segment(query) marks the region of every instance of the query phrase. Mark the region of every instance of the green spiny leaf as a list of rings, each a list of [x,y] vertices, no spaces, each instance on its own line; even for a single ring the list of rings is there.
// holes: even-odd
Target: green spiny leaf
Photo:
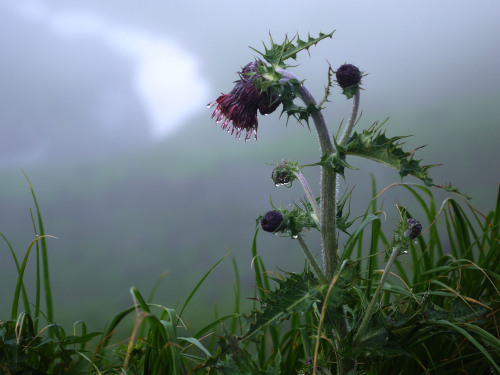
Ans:
[[[369,128],[361,133],[354,132],[352,136],[347,141],[345,145],[341,146],[336,144],[337,149],[339,153],[349,155],[354,155],[370,159],[397,169],[401,177],[411,175],[420,179],[428,186],[434,186],[432,180],[428,175],[428,169],[436,165],[420,165],[420,160],[414,159],[414,150],[408,152],[403,150],[400,140],[407,137],[398,137],[387,138],[384,132],[379,129],[387,120],[380,124],[376,122]]]
[[[269,48],[264,44],[265,52],[261,52],[251,47],[255,51],[261,55],[270,64],[280,68],[285,68],[286,66],[283,62],[290,58],[296,59],[297,53],[303,50],[309,51],[309,48],[315,45],[320,41],[326,38],[332,38],[332,37],[335,30],[327,34],[319,33],[319,36],[315,38],[308,35],[307,40],[301,40],[298,34],[290,40],[287,35],[282,44],[275,44],[271,36],[270,39],[271,44]]]
[[[337,229],[349,235],[347,230],[354,222],[357,218],[350,221],[348,220],[350,215],[350,206],[352,190],[341,197],[337,203],[337,210],[336,214],[337,222]],[[344,212],[344,207],[348,201],[347,212]]]
[[[244,337],[245,340],[250,339],[262,332],[263,329],[271,325],[277,325],[281,322],[287,319],[293,314],[310,311],[314,303],[319,302],[319,295],[318,282],[311,271],[300,274],[289,274],[284,280],[274,279],[280,287],[274,291],[269,292],[265,297],[260,300],[262,307],[252,312],[247,318],[250,325],[249,331]]]
[[[355,170],[358,169],[350,165],[346,161],[346,153],[336,152],[332,154],[326,154],[322,156],[320,162],[316,164],[319,165],[331,170],[334,172],[340,174],[345,180],[344,171],[346,167],[350,169]]]
[[[330,96],[331,90],[330,90],[333,86],[333,79],[332,79],[335,74],[335,73],[330,64],[329,65],[327,79],[327,84],[325,87],[325,94],[321,101],[319,102],[318,107],[322,107],[324,103],[329,101],[328,98]]]

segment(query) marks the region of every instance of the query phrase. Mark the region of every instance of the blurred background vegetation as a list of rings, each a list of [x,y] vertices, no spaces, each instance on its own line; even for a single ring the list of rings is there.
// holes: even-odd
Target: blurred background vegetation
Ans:
[[[47,234],[59,237],[48,241],[56,320],[66,325],[82,318],[96,331],[112,316],[132,303],[128,287],[137,286],[146,296],[161,275],[165,275],[154,300],[161,305],[177,307],[206,271],[230,250],[237,259],[242,278],[243,296],[250,296],[253,285],[250,250],[257,217],[268,210],[270,196],[276,206],[303,198],[300,187],[275,189],[270,177],[273,164],[285,158],[308,164],[320,159],[315,133],[275,114],[259,118],[259,140],[245,143],[226,134],[210,117],[206,104],[230,89],[239,69],[257,56],[248,46],[260,49],[271,33],[277,43],[286,35],[337,31],[333,36],[299,57],[295,72],[319,99],[323,95],[329,62],[334,69],[346,61],[357,65],[368,74],[363,80],[360,129],[391,116],[385,127],[389,136],[412,134],[407,149],[429,144],[417,153],[425,164],[445,164],[430,171],[436,183],[450,182],[473,197],[472,204],[484,212],[492,208],[499,181],[498,144],[500,137],[499,54],[500,26],[496,20],[500,5],[492,0],[460,4],[451,1],[404,4],[394,0],[375,4],[312,1],[306,2],[287,1],[240,3],[228,1],[204,3],[189,1],[173,4],[157,1],[138,4],[130,1],[3,1],[0,5],[0,44],[5,52],[1,60],[0,111],[0,229],[21,257],[34,237],[30,214],[33,207],[29,187],[20,170],[26,170],[36,191]],[[232,294],[233,271],[230,261],[225,261],[213,272],[192,303],[191,324],[198,326],[215,302],[221,306]],[[396,171],[356,159],[352,164],[367,173],[346,174],[347,188],[354,188],[352,210],[354,217],[365,211],[371,186],[369,172],[376,175],[379,188],[400,180]],[[268,269],[300,270],[305,262],[295,241],[261,234],[258,245]],[[7,317],[17,274],[7,246],[0,244],[0,318]],[[336,87],[325,114],[333,134],[348,113],[350,106]],[[395,188],[385,196],[388,215],[396,215],[395,202],[412,207],[408,194]],[[318,192],[319,170],[312,168],[304,170],[312,189]],[[386,221],[385,231],[392,231],[392,220]],[[311,234],[310,242],[317,245],[317,237]]]

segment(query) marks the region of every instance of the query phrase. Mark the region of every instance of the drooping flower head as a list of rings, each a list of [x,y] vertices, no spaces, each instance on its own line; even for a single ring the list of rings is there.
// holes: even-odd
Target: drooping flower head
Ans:
[[[210,107],[216,106],[212,116],[218,123],[222,123],[222,128],[239,138],[246,130],[245,141],[249,140],[253,134],[257,140],[258,119],[257,118],[257,110],[264,115],[274,112],[281,102],[268,93],[255,86],[256,81],[264,79],[261,75],[256,74],[258,66],[264,63],[260,61],[255,61],[246,65],[239,74],[240,79],[236,81],[233,89],[227,94],[222,94],[213,102],[209,104]]]

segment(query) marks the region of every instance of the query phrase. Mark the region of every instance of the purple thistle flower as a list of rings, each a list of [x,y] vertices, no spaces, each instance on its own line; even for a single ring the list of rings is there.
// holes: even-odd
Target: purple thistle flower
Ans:
[[[239,73],[240,79],[236,81],[233,89],[227,94],[222,94],[213,102],[209,104],[209,108],[217,105],[212,115],[218,123],[222,123],[221,127],[240,139],[242,132],[246,130],[245,141],[249,140],[254,133],[257,140],[257,131],[258,125],[257,110],[264,115],[274,112],[281,102],[264,91],[262,91],[254,85],[255,80],[262,79],[261,75],[255,74],[259,65],[264,64],[260,61],[256,61],[248,64]]]

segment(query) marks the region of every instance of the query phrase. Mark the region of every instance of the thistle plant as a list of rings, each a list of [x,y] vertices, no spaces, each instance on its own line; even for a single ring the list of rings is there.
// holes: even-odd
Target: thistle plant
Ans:
[[[118,313],[102,332],[88,332],[84,321],[75,322],[71,333],[54,322],[45,238],[42,219],[33,189],[29,182],[39,226],[33,221],[35,233],[21,263],[5,236],[0,231],[0,237],[9,249],[18,272],[10,319],[0,319],[0,373],[89,374],[227,374],[250,375],[291,374],[500,374],[500,239],[500,187],[493,211],[481,215],[452,185],[436,185],[428,175],[429,165],[422,165],[414,157],[414,151],[404,151],[401,137],[387,137],[381,123],[376,122],[361,131],[358,113],[363,72],[353,64],[344,64],[335,70],[329,66],[325,96],[318,101],[313,97],[302,79],[290,72],[287,62],[324,39],[332,37],[332,33],[301,41],[300,37],[277,44],[273,41],[258,58],[243,67],[233,89],[210,104],[214,109],[212,116],[227,132],[247,140],[257,137],[259,114],[269,114],[282,107],[281,112],[307,125],[314,124],[321,150],[316,163],[305,165],[285,159],[275,164],[271,177],[274,185],[290,187],[298,182],[305,192],[304,199],[285,208],[272,206],[259,218],[252,246],[252,261],[256,284],[251,312],[241,314],[239,272],[234,258],[234,313],[220,317],[215,307],[215,319],[193,334],[185,323],[186,308],[207,277],[227,255],[222,258],[202,276],[180,309],[168,308],[169,300],[159,304],[146,301],[136,287],[130,287],[133,305]],[[350,218],[351,191],[339,196],[338,182],[346,179],[345,168],[353,168],[347,160],[352,156],[362,157],[397,169],[402,179],[411,174],[423,184],[394,183],[377,194],[375,178],[367,211],[357,218]],[[260,229],[296,241],[308,261],[302,273],[268,272],[257,252],[257,236]],[[413,207],[396,205],[399,219],[391,240],[384,232],[378,197],[392,186],[404,189],[413,196],[421,209],[418,219],[412,216]],[[352,100],[352,110],[342,131],[332,137],[322,111],[337,85],[348,100]],[[35,304],[30,303],[24,277],[29,255],[36,257]],[[302,171],[306,167],[321,168],[321,195],[316,198]],[[135,316],[130,336],[124,343],[116,345],[115,333],[129,315]],[[450,196],[437,206],[431,191],[435,187],[456,193],[460,200]],[[321,249],[310,250],[307,241],[308,231],[319,230],[322,240]],[[46,294],[46,315],[41,310],[42,283]],[[348,235],[344,243],[338,243],[339,231]],[[385,254],[385,267],[379,267],[379,256]],[[48,324],[40,330],[43,315]],[[39,244],[43,263],[39,262]]]
[[[282,106],[281,113],[293,118],[309,127],[311,119],[315,127],[321,150],[320,161],[314,165],[321,166],[321,195],[316,199],[312,194],[309,185],[300,171],[303,166],[287,161],[279,162],[272,174],[272,178],[276,185],[290,185],[295,180],[299,180],[306,194],[307,201],[302,208],[296,206],[292,212],[282,211],[287,220],[270,232],[278,232],[299,240],[300,231],[315,228],[320,231],[322,239],[321,259],[322,263],[321,272],[316,272],[318,276],[331,282],[339,263],[339,245],[337,241],[339,230],[346,230],[338,221],[346,222],[338,208],[344,206],[338,204],[340,199],[337,195],[339,177],[345,179],[344,170],[351,167],[346,160],[346,155],[354,155],[374,160],[398,169],[401,176],[412,175],[420,179],[428,186],[434,186],[426,170],[433,166],[421,166],[419,160],[414,159],[414,152],[404,152],[399,141],[404,137],[387,138],[381,128],[383,124],[376,123],[360,133],[352,132],[358,119],[361,86],[363,74],[358,67],[351,64],[343,64],[336,71],[329,67],[327,84],[324,97],[319,102],[314,98],[301,79],[289,71],[288,59],[295,60],[299,51],[307,51],[321,40],[332,37],[333,33],[321,34],[316,38],[309,36],[307,40],[301,40],[298,36],[290,41],[287,37],[280,45],[271,40],[271,45],[262,52],[255,50],[261,57],[245,65],[239,74],[240,78],[229,94],[222,94],[208,106],[215,106],[212,116],[226,130],[240,138],[245,131],[245,141],[257,136],[258,124],[257,112],[268,115]],[[332,137],[322,111],[324,105],[328,102],[335,79],[343,94],[353,101],[351,113],[340,137]],[[263,216],[263,230],[267,224],[267,217]],[[298,105],[295,99],[300,99],[304,105]]]
[[[297,325],[296,335],[302,337],[304,360],[303,373],[330,373],[334,370],[338,374],[370,373],[374,359],[380,353],[395,355],[398,345],[390,339],[397,330],[390,331],[384,321],[390,314],[381,314],[382,295],[394,264],[401,272],[405,272],[397,262],[399,257],[408,253],[420,239],[422,228],[420,221],[409,216],[407,210],[398,206],[401,216],[391,244],[380,232],[380,211],[362,215],[362,221],[353,233],[348,232],[356,220],[349,217],[351,192],[339,195],[339,182],[346,179],[345,169],[355,169],[348,163],[348,157],[355,156],[368,159],[397,169],[401,178],[412,175],[423,183],[418,186],[426,192],[435,187],[466,197],[450,185],[436,185],[427,172],[434,165],[423,165],[414,156],[415,150],[407,151],[403,150],[404,136],[388,137],[382,128],[385,122],[375,122],[362,131],[354,130],[359,121],[358,113],[364,73],[352,64],[344,63],[335,70],[329,64],[325,94],[319,101],[314,98],[303,80],[290,71],[289,60],[295,60],[299,52],[308,50],[319,42],[333,36],[333,32],[302,40],[298,35],[292,39],[286,38],[280,45],[272,40],[262,51],[254,50],[259,56],[243,67],[233,89],[227,94],[221,95],[208,106],[215,107],[212,116],[225,130],[239,138],[245,133],[244,140],[257,139],[258,113],[266,115],[276,111],[281,105],[281,115],[286,114],[288,123],[291,117],[308,127],[313,123],[318,139],[321,152],[316,163],[304,165],[285,159],[276,164],[271,176],[274,185],[291,187],[298,180],[305,193],[305,198],[287,208],[273,207],[256,221],[262,230],[296,240],[304,254],[312,272],[307,269],[301,274],[287,274],[282,278],[277,278],[278,290],[269,292],[269,277],[259,274],[265,268],[257,256],[254,243],[253,254],[257,260],[256,277],[261,288],[258,292],[261,307],[246,315],[246,329],[241,337],[224,336],[221,340],[219,354],[209,362],[210,367],[231,373],[237,368],[242,373],[274,373],[284,367],[280,353],[286,348],[275,345],[271,362],[263,361],[266,344],[266,332],[277,342],[279,334],[275,327],[283,320],[297,318],[297,313],[305,314],[304,326]],[[337,85],[352,105],[348,120],[336,136],[332,136],[323,111]],[[321,167],[320,196],[315,197],[301,170],[307,167]],[[377,284],[372,281],[378,240],[384,243],[387,263]],[[373,229],[367,269],[361,274],[362,251],[361,240],[364,229],[371,225]],[[321,237],[321,249],[311,250],[306,242],[307,234],[311,230],[319,230]],[[258,359],[239,362],[249,342],[257,342]],[[426,296],[417,297],[411,293],[422,313],[426,308]],[[339,231],[348,234],[346,242],[339,245]],[[355,245],[359,246],[358,259],[350,259]],[[408,329],[408,317],[397,329]],[[308,337],[315,337],[314,350],[309,342]],[[314,320],[317,330],[308,331],[310,325]],[[408,187],[421,203],[421,198],[415,191]],[[419,331],[420,323],[411,328]],[[322,254],[317,260],[314,253]],[[412,253],[412,260],[419,261]],[[387,295],[383,300],[389,302]]]

